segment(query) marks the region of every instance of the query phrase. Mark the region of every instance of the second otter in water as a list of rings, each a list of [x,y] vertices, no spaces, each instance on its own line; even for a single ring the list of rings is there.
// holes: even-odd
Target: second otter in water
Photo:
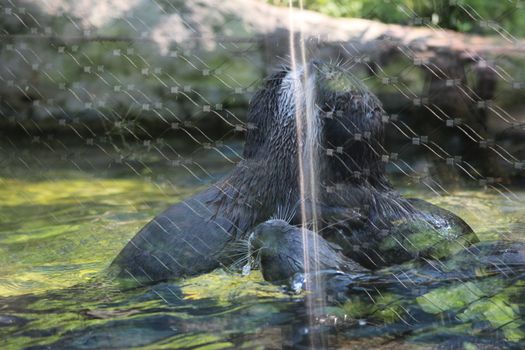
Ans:
[[[420,285],[428,287],[432,284],[438,285],[446,281],[466,281],[485,276],[499,274],[509,277],[518,274],[522,275],[525,271],[525,243],[506,241],[484,242],[468,247],[438,262],[423,261],[407,266],[400,265],[372,272],[348,257],[341,254],[341,248],[319,236],[310,230],[295,227],[282,220],[269,220],[256,227],[250,240],[252,252],[257,255],[263,276],[266,281],[279,284],[288,283],[290,287],[296,291],[304,286],[304,281],[312,276],[305,275],[308,271],[306,265],[317,266],[317,271],[310,271],[311,275],[319,274],[327,293],[331,295],[341,295],[352,290],[353,286],[362,286],[367,284],[380,285],[403,285],[403,281],[412,286]],[[314,239],[316,242],[314,250]]]
[[[351,271],[356,273],[369,271],[358,263],[343,255],[340,247],[321,238],[317,238],[315,233],[310,230],[298,228],[289,224],[283,220],[277,219],[264,222],[256,227],[250,240],[252,250],[258,257],[263,276],[269,282],[284,282],[297,273],[305,273],[305,264],[320,270],[328,270],[333,269],[343,271]],[[305,260],[305,252],[309,253]]]

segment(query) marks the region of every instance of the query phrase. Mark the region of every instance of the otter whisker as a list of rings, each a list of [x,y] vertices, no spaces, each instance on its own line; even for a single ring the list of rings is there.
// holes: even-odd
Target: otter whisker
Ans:
[[[290,223],[295,216],[296,216],[297,208],[295,207],[296,208],[292,208],[290,212],[286,218],[285,219],[286,222]]]
[[[237,260],[230,264],[227,268],[229,272],[235,273],[241,270],[241,271],[245,269],[245,266],[250,265],[250,259],[246,257],[245,257]]]
[[[244,248],[248,247],[250,243],[246,239],[242,240],[241,238],[241,240],[234,242],[230,243],[230,246],[233,247],[237,247]]]
[[[290,222],[296,214],[297,206],[292,204],[294,201],[292,197],[293,195],[291,189],[288,193],[284,202],[284,204],[279,204],[276,208],[276,212],[269,218],[272,220],[282,220],[290,223]]]
[[[238,251],[233,251],[230,257],[235,258],[233,262],[228,266],[229,271],[238,271],[240,270],[243,275],[248,275],[251,271],[253,269],[259,266],[256,255],[259,253],[259,250],[254,251],[252,248],[252,241],[255,233],[251,232],[246,239],[239,240],[238,242],[232,243],[232,248]]]
[[[243,253],[231,254],[229,256],[230,258],[234,258],[239,257],[239,259],[242,259],[246,257],[247,255],[244,251]]]

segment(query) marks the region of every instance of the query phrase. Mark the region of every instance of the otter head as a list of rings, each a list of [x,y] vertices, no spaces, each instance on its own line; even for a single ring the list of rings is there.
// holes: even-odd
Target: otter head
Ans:
[[[264,254],[273,254],[281,250],[284,242],[289,234],[293,235],[296,228],[285,221],[280,219],[271,219],[260,224],[255,228],[251,239],[251,243],[253,250],[260,251]]]
[[[274,282],[284,282],[297,273],[304,272],[303,246],[302,242],[301,231],[299,228],[292,226],[283,220],[269,220],[255,227],[251,241],[251,249],[261,261],[259,261],[263,276],[267,281]]]
[[[321,158],[325,164],[324,168],[329,172],[327,178],[334,182],[360,182],[365,181],[373,185],[378,181],[382,181],[384,174],[384,166],[381,161],[383,138],[382,108],[379,101],[362,83],[359,79],[343,68],[332,65],[312,63],[312,66],[316,75],[316,109],[322,122]]]
[[[317,157],[319,177],[331,182],[366,180],[381,178],[384,171],[381,159],[381,146],[383,135],[383,128],[381,118],[382,110],[379,102],[356,77],[346,70],[338,66],[317,61],[313,61],[303,66],[299,66],[294,69],[285,68],[271,75],[252,99],[248,116],[247,133],[244,154],[245,158],[253,160],[278,162],[278,167],[297,168],[297,154],[313,154]],[[297,170],[287,174],[297,179]],[[273,168],[270,164],[268,172]]]
[[[340,270],[348,272],[361,272],[365,270],[363,267],[342,255],[338,246],[330,243],[310,230],[299,228],[291,225],[286,221],[278,219],[273,219],[260,224],[256,227],[250,240],[251,251],[258,257],[263,276],[269,282],[280,282],[287,281],[295,275],[299,273],[328,270]],[[307,252],[306,260],[304,252]]]

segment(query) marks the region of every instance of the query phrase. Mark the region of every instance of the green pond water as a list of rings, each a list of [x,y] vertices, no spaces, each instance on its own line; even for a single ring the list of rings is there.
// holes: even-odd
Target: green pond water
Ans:
[[[220,270],[198,277],[130,290],[119,290],[96,280],[132,236],[149,220],[168,206],[204,188],[231,168],[239,145],[217,151],[203,149],[185,153],[183,158],[199,160],[186,166],[170,164],[157,150],[142,145],[121,147],[100,143],[101,147],[40,143],[22,146],[2,145],[2,168],[0,172],[0,349],[75,349],[142,348],[146,349],[197,348],[207,349],[309,347],[309,336],[321,339],[326,347],[404,349],[424,349],[443,344],[465,349],[523,347],[525,342],[523,283],[519,280],[508,284],[502,276],[457,283],[412,295],[381,290],[373,299],[361,296],[350,297],[347,303],[329,306],[325,317],[312,326],[308,323],[302,296],[291,296],[278,287],[265,282],[257,270],[246,276]],[[482,240],[503,239],[522,240],[525,233],[525,192],[515,191],[513,197],[505,197],[496,192],[477,190],[456,190],[445,196],[438,197],[423,189],[406,186],[400,189],[408,195],[423,198],[452,211],[469,223]]]

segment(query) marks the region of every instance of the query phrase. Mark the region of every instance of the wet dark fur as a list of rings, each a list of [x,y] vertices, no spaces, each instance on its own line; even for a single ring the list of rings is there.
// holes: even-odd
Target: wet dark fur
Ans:
[[[255,226],[271,217],[279,207],[296,206],[299,200],[297,139],[293,106],[278,106],[283,80],[289,71],[285,69],[270,76],[251,101],[248,116],[244,158],[226,178],[199,194],[169,208],[146,225],[126,246],[115,259],[110,268],[112,273],[144,283],[149,283],[174,277],[203,273],[232,262],[227,253],[232,242],[245,239]],[[318,203],[314,203],[317,212],[319,233],[328,239],[338,243],[343,249],[343,253],[371,268],[405,261],[419,255],[396,246],[386,253],[376,249],[394,221],[409,217],[427,217],[432,226],[432,216],[414,207],[410,201],[402,198],[394,191],[386,178],[381,156],[385,153],[382,146],[383,136],[382,110],[376,98],[354,81],[345,88],[330,88],[334,76],[355,79],[348,73],[320,62],[313,62],[308,65],[310,73],[316,76],[316,104],[320,110],[319,141],[317,151],[320,155],[316,170],[321,181]],[[472,233],[469,227],[460,219],[450,214],[450,225],[464,225],[464,233]],[[313,219],[309,213],[302,219],[299,210],[294,223]]]
[[[204,273],[229,263],[231,259],[227,253],[229,244],[245,237],[251,228],[269,218],[277,209],[288,201],[298,201],[297,172],[294,123],[280,123],[277,113],[278,108],[276,95],[282,79],[288,71],[283,70],[269,77],[261,90],[256,93],[251,102],[248,117],[248,127],[244,152],[244,158],[227,177],[203,192],[169,208],[151,221],[126,245],[110,266],[110,272],[120,277],[136,280],[141,283],[149,283],[170,278]]]

